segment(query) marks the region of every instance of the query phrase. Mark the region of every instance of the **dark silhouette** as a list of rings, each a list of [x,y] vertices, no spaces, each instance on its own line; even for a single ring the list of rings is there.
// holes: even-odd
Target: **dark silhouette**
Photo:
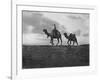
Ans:
[[[68,39],[67,44],[70,45],[71,45],[71,43],[72,41],[74,46],[75,43],[78,45],[77,39],[75,34],[70,33],[69,37],[66,32],[65,34],[64,32],[64,37],[65,35],[66,39]]]
[[[54,29],[52,30],[53,36],[56,36],[57,34],[57,32],[60,32],[56,29],[56,25],[54,23]]]
[[[48,29],[43,29],[43,32],[47,35],[47,39],[49,36],[51,38],[50,42],[53,46],[54,45],[53,40],[53,39],[57,39],[58,41],[58,43],[56,45],[60,44],[59,43],[59,38],[61,42],[61,46],[62,44],[62,38],[60,33],[56,28],[55,24],[54,23],[54,28],[50,34],[47,30]]]

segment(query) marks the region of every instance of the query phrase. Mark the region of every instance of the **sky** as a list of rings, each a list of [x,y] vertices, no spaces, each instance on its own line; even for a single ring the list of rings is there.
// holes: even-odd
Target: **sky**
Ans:
[[[64,36],[63,33],[66,32],[69,34],[69,33],[73,33],[76,34],[77,39],[79,44],[89,44],[89,14],[87,13],[73,13],[65,12],[67,13],[51,12],[44,12],[28,11],[23,11],[22,14],[22,20],[23,36],[23,45],[50,45],[50,38],[46,38],[48,37],[44,34],[43,29],[47,29],[49,33],[50,32],[51,32],[54,27],[53,25],[56,24],[57,29],[59,30],[62,36],[63,44],[66,44],[67,40]],[[55,45],[57,42],[55,39],[54,41]]]

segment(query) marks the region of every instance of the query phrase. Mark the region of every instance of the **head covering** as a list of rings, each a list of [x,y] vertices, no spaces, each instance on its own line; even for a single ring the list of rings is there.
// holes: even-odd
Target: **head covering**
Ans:
[[[56,29],[56,25],[54,23],[54,29]]]

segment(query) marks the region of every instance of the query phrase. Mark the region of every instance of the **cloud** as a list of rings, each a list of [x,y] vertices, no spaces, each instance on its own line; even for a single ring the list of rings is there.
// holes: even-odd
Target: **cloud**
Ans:
[[[77,36],[78,43],[81,44],[89,44],[89,37],[79,36],[81,37]]]
[[[26,12],[27,11],[23,12],[24,15],[23,15],[23,29],[26,31],[27,30],[27,28],[24,29],[24,27],[28,27],[30,25],[34,26],[34,30],[32,31],[37,32],[37,31],[40,32],[40,29],[39,29],[40,28],[40,22],[41,22],[42,14],[39,14],[39,13],[38,14],[34,13],[33,12],[30,14],[30,12]],[[28,25],[28,26],[25,26],[25,25]],[[28,13],[29,13],[29,14]],[[26,30],[25,29],[26,29]]]
[[[23,26],[24,26],[23,29],[23,33],[32,33],[35,27],[31,25],[28,25],[24,23]]]
[[[61,33],[67,32],[68,34],[67,30],[67,27],[63,26],[65,25],[60,25],[59,24],[58,29]]]
[[[42,33],[43,28],[47,28],[50,32],[52,30],[54,26],[52,25],[55,24],[56,24],[58,27],[59,23],[46,17],[44,17],[42,13],[34,12],[25,12],[27,11],[23,12],[23,32],[27,32],[27,31],[29,27],[27,26],[31,25],[34,26],[33,33],[41,33],[42,35],[43,31]]]
[[[74,19],[77,20],[75,19],[80,20],[84,20],[89,19],[89,14],[87,13],[82,13],[78,14],[68,14],[67,17],[71,19]]]
[[[74,22],[78,24],[79,26],[83,28],[87,28],[88,27],[89,29],[89,14],[81,13],[83,14],[68,14],[67,17],[68,18],[72,21],[72,24]]]
[[[68,18],[75,19],[81,19],[81,17],[79,16],[74,15],[71,15],[67,16]]]
[[[80,29],[73,32],[73,33],[77,35],[78,36],[82,35],[81,34],[81,30]]]
[[[70,22],[71,28],[70,29],[72,30],[68,30],[75,33],[79,36],[80,32],[82,34],[86,34],[84,33],[89,32],[89,14],[85,13],[76,14],[72,13],[74,14],[67,14],[67,18],[68,18]]]
[[[89,33],[86,33],[82,35],[85,37],[89,37]]]
[[[35,15],[37,16],[41,16],[43,15],[39,12],[34,11],[36,12],[33,11],[24,11],[23,9],[23,14],[21,14],[25,17],[31,17]]]
[[[64,14],[62,13],[53,13],[41,12],[23,11],[23,15],[22,20],[23,18],[22,22],[23,26],[23,44],[36,44],[34,45],[39,44],[37,45],[42,44],[50,44],[49,41],[51,39],[47,39],[46,35],[43,33],[43,29],[45,28],[49,31],[47,32],[52,32],[50,31],[54,28],[53,24],[56,24],[57,28],[61,33],[63,37],[63,43],[67,42],[66,41],[66,39],[63,35],[64,32],[67,32],[69,35],[69,33],[73,33],[77,35],[79,42],[82,43],[88,42],[88,41],[89,34],[88,36],[89,28],[89,14],[83,14],[79,13],[79,14],[74,13],[76,14],[72,13],[73,14],[69,13]],[[83,40],[87,40],[87,41],[85,41]]]
[[[28,34],[23,34],[23,44],[26,45],[45,45],[49,44],[49,39],[47,39],[47,37],[45,35],[41,34],[33,33],[35,34],[31,33],[26,33]]]

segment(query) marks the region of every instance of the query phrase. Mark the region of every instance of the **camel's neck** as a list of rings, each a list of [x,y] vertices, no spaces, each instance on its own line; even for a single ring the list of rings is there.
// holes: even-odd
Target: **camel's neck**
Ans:
[[[49,38],[50,34],[51,33],[46,32],[45,33]]]
[[[68,34],[67,36],[66,34],[66,38],[69,38]]]

